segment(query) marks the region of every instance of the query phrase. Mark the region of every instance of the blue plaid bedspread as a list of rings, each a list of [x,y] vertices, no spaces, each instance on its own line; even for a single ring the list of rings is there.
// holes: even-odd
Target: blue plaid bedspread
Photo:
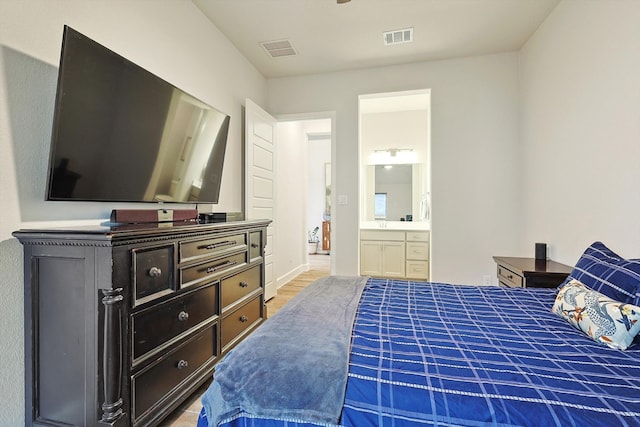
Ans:
[[[478,287],[379,279],[370,279],[363,293],[353,329],[345,402],[340,425],[357,427],[380,426],[640,426],[640,344],[623,352],[599,345],[550,311],[555,297],[555,289],[508,289],[496,287]],[[313,425],[286,421],[238,418],[227,425],[235,427],[282,426],[296,427]]]

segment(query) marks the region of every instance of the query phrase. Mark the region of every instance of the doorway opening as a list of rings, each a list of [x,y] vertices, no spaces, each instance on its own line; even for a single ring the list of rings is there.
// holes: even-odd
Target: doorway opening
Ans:
[[[301,178],[304,182],[292,183],[291,177],[278,180],[278,191],[287,191],[287,187],[300,189],[297,194],[289,194],[284,198],[292,201],[292,207],[298,210],[296,214],[300,221],[288,221],[289,226],[299,230],[289,230],[290,237],[299,236],[300,240],[298,245],[302,255],[301,262],[306,270],[323,270],[332,272],[332,226],[333,208],[332,173],[333,133],[334,113],[318,113],[316,114],[301,114],[277,117],[277,128],[279,172],[286,174],[286,169],[291,168],[293,161],[297,163],[296,168],[302,170]],[[277,217],[294,217],[290,212],[284,212],[283,207],[276,207]],[[281,229],[281,233],[289,233]]]

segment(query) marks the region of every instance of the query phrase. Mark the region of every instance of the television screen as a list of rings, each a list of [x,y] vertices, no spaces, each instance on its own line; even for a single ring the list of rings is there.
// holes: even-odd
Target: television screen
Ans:
[[[219,195],[230,117],[179,89],[69,27],[65,26],[59,72],[48,175],[47,200],[73,201],[217,203]]]

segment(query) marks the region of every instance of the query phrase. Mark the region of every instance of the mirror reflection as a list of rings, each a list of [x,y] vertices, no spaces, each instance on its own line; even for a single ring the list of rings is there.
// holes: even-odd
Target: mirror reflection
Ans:
[[[374,213],[375,219],[392,220],[405,220],[412,215],[411,207],[412,187],[412,165],[374,165],[375,169],[375,186],[374,190],[375,194]]]
[[[226,115],[188,95],[175,90],[171,101],[159,147],[157,151],[155,165],[145,195],[145,200],[164,201],[197,201],[204,195],[212,191],[211,184],[221,180],[222,161],[224,156],[229,120]]]
[[[426,220],[426,207],[422,202],[426,197],[426,190],[423,177],[423,169],[421,164],[397,164],[393,165],[365,165],[365,179],[363,183],[364,202],[363,221],[383,220],[388,221],[417,221]]]

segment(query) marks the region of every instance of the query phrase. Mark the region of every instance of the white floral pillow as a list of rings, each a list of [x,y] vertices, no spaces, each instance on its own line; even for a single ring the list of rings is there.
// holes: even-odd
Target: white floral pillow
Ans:
[[[556,298],[552,311],[561,317],[596,341],[615,349],[625,350],[631,345],[635,337],[640,331],[640,307],[616,301],[598,292],[591,289],[580,282],[574,279],[561,288]]]

